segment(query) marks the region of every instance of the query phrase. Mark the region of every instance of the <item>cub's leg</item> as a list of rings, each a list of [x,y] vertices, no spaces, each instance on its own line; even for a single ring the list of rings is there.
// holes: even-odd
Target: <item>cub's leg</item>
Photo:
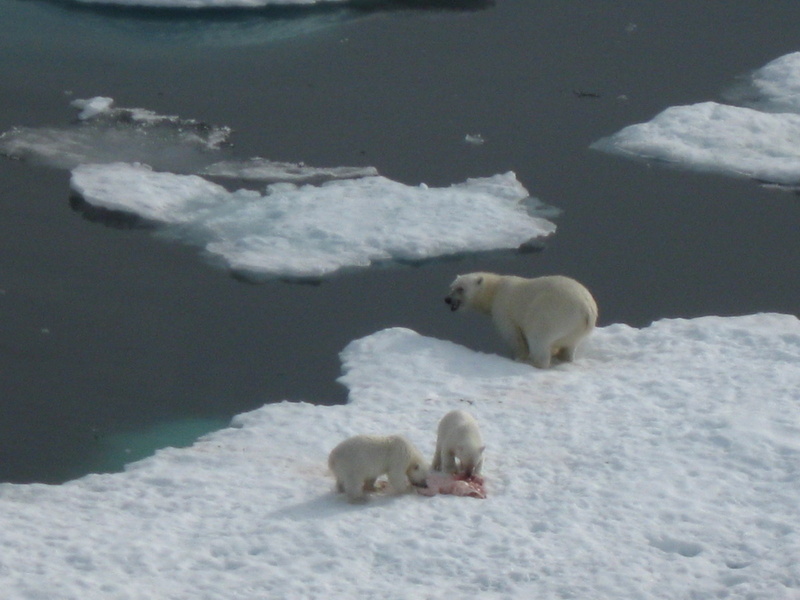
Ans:
[[[565,346],[560,348],[556,354],[557,359],[563,362],[573,362],[576,349],[574,346]]]
[[[343,483],[344,492],[350,502],[358,502],[366,499],[366,494],[364,490],[364,479],[351,477],[346,479]]]
[[[389,482],[391,486],[396,493],[400,493],[406,491],[409,486],[409,481],[404,470],[396,467],[389,471],[388,476]]]
[[[455,457],[455,453],[451,450],[447,450],[442,453],[442,459],[441,472],[448,473],[455,473],[457,470],[457,466]]]
[[[530,351],[528,361],[536,367],[538,368],[545,369],[549,367],[551,363],[552,351],[549,343],[545,344],[539,343],[535,345],[529,342]]]

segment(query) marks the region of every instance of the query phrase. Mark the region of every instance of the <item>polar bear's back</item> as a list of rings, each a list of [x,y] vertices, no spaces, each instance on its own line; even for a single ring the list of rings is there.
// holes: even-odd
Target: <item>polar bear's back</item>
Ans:
[[[405,438],[399,435],[382,436],[378,435],[356,435],[343,441],[332,450],[329,456],[328,463],[332,472],[338,473],[342,465],[346,465],[348,469],[357,468],[369,471],[376,471],[372,475],[377,476],[385,473],[392,464],[409,464],[413,460],[424,461],[414,446]]]
[[[572,278],[560,275],[554,275],[528,279],[514,276],[499,277],[491,313],[506,315],[518,323],[528,323],[539,315],[547,315],[549,321],[574,324],[578,320],[588,331],[595,327],[598,314],[596,302],[587,288]]]
[[[441,439],[455,438],[460,439],[466,436],[477,437],[478,445],[481,445],[478,425],[476,419],[468,412],[461,410],[453,410],[446,414],[440,421],[438,428],[438,434]]]
[[[338,444],[329,454],[328,464],[332,471],[336,472],[336,466],[340,464],[377,463],[385,464],[392,442],[390,438],[395,436],[361,435],[356,435],[345,440]]]

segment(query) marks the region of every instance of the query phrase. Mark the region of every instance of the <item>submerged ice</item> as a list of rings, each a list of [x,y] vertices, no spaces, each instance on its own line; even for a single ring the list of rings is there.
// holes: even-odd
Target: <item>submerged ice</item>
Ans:
[[[223,126],[212,126],[196,120],[158,114],[147,109],[115,107],[113,99],[105,97],[75,100],[70,104],[79,111],[76,121],[64,127],[16,127],[0,135],[0,155],[69,170],[83,163],[147,160],[153,167],[180,172],[191,172],[219,160],[220,152],[230,144],[231,129]]]
[[[611,136],[595,142],[592,147],[599,150],[638,158],[663,161],[680,166],[751,178],[764,182],[793,187],[800,186],[800,53],[794,53],[775,60],[750,75],[727,93],[726,98],[737,105],[708,102],[668,108],[649,122],[629,126]]]
[[[164,115],[142,108],[117,107],[112,98],[99,96],[87,99],[76,99],[70,103],[78,112],[76,121],[64,127],[16,127],[0,135],[0,155],[69,170],[83,164],[126,162],[145,162],[154,169],[179,173],[204,173],[218,177],[266,181],[290,181],[297,182],[358,177],[378,174],[373,167],[342,167],[320,168],[302,164],[273,161],[258,157],[242,160],[230,155],[232,132],[230,128],[172,115]]]
[[[445,188],[406,185],[378,176],[328,182],[320,185],[283,183],[269,185],[264,194],[249,189],[232,192],[199,176],[157,172],[143,165],[118,163],[105,165],[82,165],[73,170],[71,182],[73,190],[94,207],[133,214],[160,225],[166,235],[200,246],[231,269],[254,277],[318,278],[347,267],[362,267],[385,261],[417,261],[459,253],[517,248],[555,231],[554,223],[529,213],[538,205],[512,173],[475,179]]]

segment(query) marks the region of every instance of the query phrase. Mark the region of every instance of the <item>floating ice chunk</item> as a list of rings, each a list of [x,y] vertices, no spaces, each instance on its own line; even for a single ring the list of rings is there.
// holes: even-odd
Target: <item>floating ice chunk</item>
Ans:
[[[746,106],[733,106],[711,102],[668,108],[649,122],[629,126],[613,135],[595,142],[591,147],[598,150],[646,159],[661,160],[680,166],[752,178],[763,182],[792,187],[800,186],[800,53],[793,53],[775,60],[750,75],[748,80],[727,93],[726,98]]]
[[[592,144],[593,149],[648,159],[661,160],[685,167],[714,171],[787,185],[800,184],[800,115],[765,113],[751,109],[708,102],[699,104],[667,108],[650,122],[630,126],[613,135]]]
[[[188,223],[198,219],[198,213],[206,212],[224,203],[230,195],[223,187],[194,175],[178,175],[154,172],[146,165],[122,163],[105,165],[81,165],[72,171],[71,188],[91,205],[109,210],[133,213],[145,220],[168,224]]]
[[[452,254],[516,248],[555,232],[555,224],[535,214],[538,205],[512,173],[471,180],[445,188],[409,186],[378,176],[301,186],[288,183],[269,185],[264,195],[244,189],[233,193],[200,177],[157,172],[138,164],[115,164],[107,165],[81,165],[72,171],[71,185],[74,191],[94,206],[136,214],[145,219],[175,226],[164,230],[169,235],[200,246],[234,270],[247,272],[254,277],[280,277],[317,278],[347,267],[364,267],[376,262],[396,260],[419,261]]]
[[[736,104],[740,104],[771,112],[788,112],[800,114],[800,52],[795,52],[776,59],[745,77],[740,83],[725,94],[726,99]]]
[[[100,114],[109,112],[114,102],[112,98],[106,97],[95,97],[90,99],[77,99],[72,102],[71,106],[81,109],[78,118],[82,120],[88,120]]]

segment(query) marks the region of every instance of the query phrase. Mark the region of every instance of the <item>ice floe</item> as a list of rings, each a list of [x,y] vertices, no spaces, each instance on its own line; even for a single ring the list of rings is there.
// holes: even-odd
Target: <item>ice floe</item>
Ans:
[[[800,186],[800,82],[800,52],[779,58],[751,74],[727,94],[728,99],[744,106],[739,106],[710,102],[668,108],[648,122],[629,126],[611,136],[595,142],[591,147],[607,152],[649,160],[663,161],[679,166],[751,178],[763,182],[792,187]]]
[[[485,178],[478,178],[444,188],[405,185],[379,176],[328,182],[320,185],[270,184],[264,194],[250,190],[231,191],[198,176],[156,172],[143,165],[120,163],[100,165],[82,165],[72,170],[72,189],[93,207],[130,213],[160,224],[166,235],[200,246],[232,270],[254,278],[318,278],[347,267],[364,267],[379,261],[419,261],[461,253],[518,248],[553,233],[555,224],[532,213],[540,206],[511,173]]]
[[[800,531],[797,520],[800,461],[800,322],[791,315],[762,314],[743,317],[663,320],[641,330],[618,324],[597,329],[574,363],[544,371],[399,328],[383,330],[351,343],[341,354],[349,404],[330,407],[284,402],[235,417],[233,426],[206,436],[187,449],[165,449],[117,474],[88,476],[60,486],[0,484],[0,584],[4,597],[97,600],[113,598],[388,598],[651,598],[794,598],[800,588]],[[488,499],[375,494],[366,504],[351,505],[335,492],[326,467],[327,452],[343,439],[357,433],[401,433],[432,457],[437,421],[452,408],[466,409],[478,418],[487,448],[484,470]]]

